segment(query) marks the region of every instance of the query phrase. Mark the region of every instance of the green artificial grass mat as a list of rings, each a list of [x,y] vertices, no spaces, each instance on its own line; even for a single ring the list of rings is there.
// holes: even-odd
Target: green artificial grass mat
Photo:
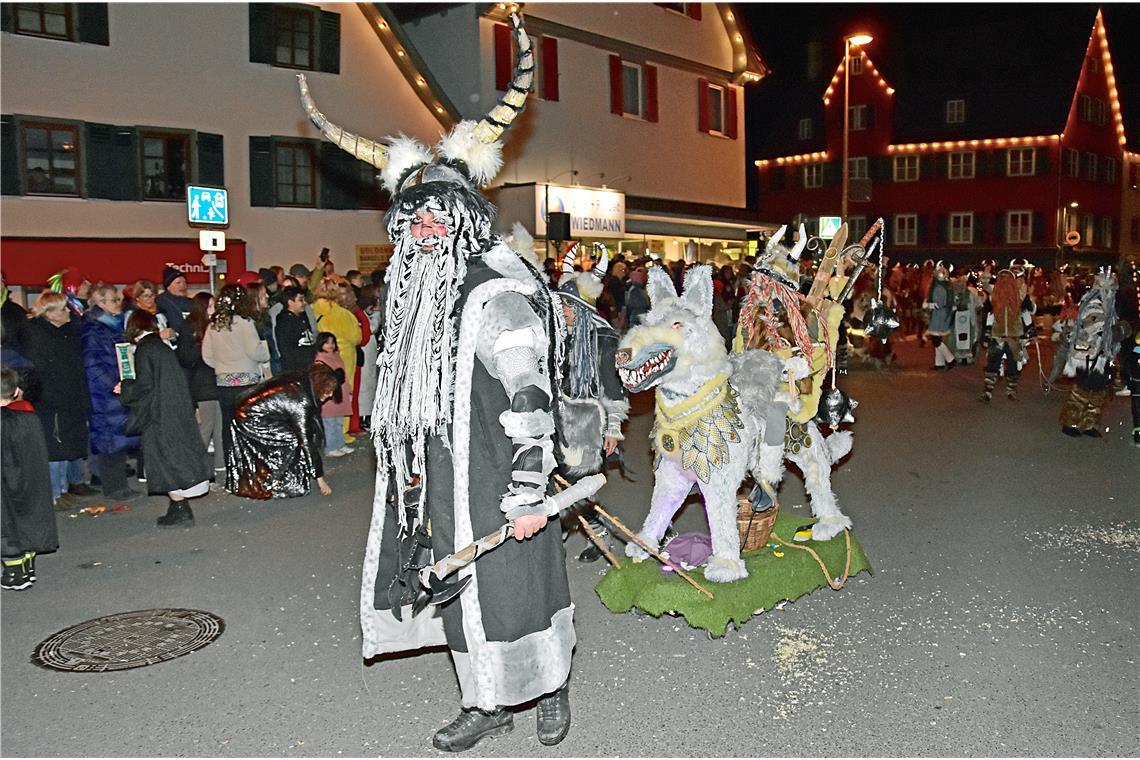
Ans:
[[[651,557],[639,563],[620,555],[621,569],[611,567],[595,588],[600,600],[611,612],[624,613],[636,607],[655,617],[668,613],[681,614],[692,627],[706,630],[715,637],[723,636],[730,622],[738,627],[753,617],[758,609],[768,610],[783,600],[791,601],[828,585],[818,564],[808,552],[780,545],[772,536],[768,544],[777,543],[776,549],[766,546],[756,551],[741,554],[749,573],[748,578],[725,584],[706,581],[701,567],[688,573],[715,596],[711,600],[674,573],[663,571],[659,562]],[[815,550],[836,580],[842,577],[846,558],[845,534],[841,533],[827,542],[810,541],[798,544]],[[801,516],[779,513],[773,531],[790,544],[796,529],[812,521]],[[872,568],[857,539],[852,534],[849,578]],[[774,552],[782,552],[784,556],[778,558]]]

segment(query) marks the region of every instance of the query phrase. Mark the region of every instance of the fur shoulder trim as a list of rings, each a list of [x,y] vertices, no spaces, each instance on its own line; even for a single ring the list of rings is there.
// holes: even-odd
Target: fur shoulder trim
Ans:
[[[595,304],[602,292],[603,288],[601,280],[587,272],[575,272],[571,274],[569,273],[563,275],[559,280],[559,287],[562,287],[571,282],[575,283],[580,297]]]
[[[538,268],[538,262],[534,250],[534,238],[524,226],[520,222],[516,221],[512,226],[511,233],[504,241],[511,249],[521,257],[525,259]]]
[[[510,248],[507,244],[500,240],[482,255],[485,263],[500,275],[519,281],[524,287],[519,291],[528,294],[533,293],[537,288],[537,283],[526,264],[515,251]]]
[[[475,184],[479,186],[485,185],[491,181],[501,168],[503,162],[502,155],[502,146],[500,142],[485,143],[479,139],[475,132],[477,121],[463,120],[451,132],[440,140],[437,147],[439,153],[447,159],[461,161],[465,163]]]
[[[388,162],[381,174],[382,183],[387,191],[394,194],[398,189],[398,184],[400,180],[407,171],[418,165],[430,163],[433,157],[429,148],[417,140],[401,133],[398,137],[392,139],[389,143]]]

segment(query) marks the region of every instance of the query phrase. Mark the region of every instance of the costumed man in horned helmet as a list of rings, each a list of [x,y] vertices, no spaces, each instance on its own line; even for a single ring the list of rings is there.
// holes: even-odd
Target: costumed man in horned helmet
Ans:
[[[1019,289],[1014,273],[1008,269],[1002,269],[997,275],[990,297],[990,312],[986,318],[983,342],[987,351],[983,391],[978,400],[984,402],[990,401],[1005,360],[1006,394],[1009,400],[1016,400],[1016,392],[1024,351],[1024,341],[1034,339],[1034,328],[1031,309]]]
[[[620,338],[616,330],[598,314],[596,305],[609,264],[608,250],[599,242],[600,258],[589,272],[579,272],[574,269],[574,251],[581,249],[579,243],[564,255],[557,294],[561,301],[568,332],[565,368],[563,372],[559,463],[563,471],[572,479],[602,471],[606,457],[613,455],[623,437],[621,427],[628,414],[629,404],[615,364],[615,355]],[[595,533],[603,542],[607,531],[591,501],[580,509]],[[601,548],[592,542],[577,557],[582,562],[594,562],[602,556]]]
[[[948,267],[940,260],[935,266],[929,288],[926,292],[923,307],[930,312],[926,335],[930,337],[934,352],[934,369],[948,369],[954,366],[956,360],[953,352],[947,342],[951,332],[954,314],[954,295],[948,278],[953,269],[952,265]]]
[[[1081,299],[1076,318],[1069,327],[1058,347],[1049,381],[1053,382],[1059,374],[1074,378],[1073,387],[1061,410],[1060,419],[1063,434],[1073,437],[1082,436],[1101,437],[1100,424],[1104,404],[1112,395],[1112,363],[1121,339],[1130,333],[1126,322],[1118,322],[1116,311],[1117,280],[1111,269],[1101,269],[1096,276],[1092,286]]]
[[[560,530],[547,528],[546,493],[553,468],[557,317],[543,275],[491,232],[496,210],[476,189],[492,179],[502,163],[500,137],[521,111],[533,83],[533,48],[517,16],[512,15],[518,51],[517,69],[507,92],[483,120],[462,122],[432,150],[407,136],[382,144],[343,131],[318,112],[302,79],[302,98],[307,113],[330,141],[378,167],[393,201],[386,217],[388,234],[395,247],[387,273],[386,315],[371,422],[379,464],[362,580],[361,620],[364,657],[447,644],[461,688],[461,713],[433,735],[433,746],[444,751],[464,751],[485,737],[511,732],[514,714],[505,708],[537,699],[538,738],[545,745],[557,744],[570,729],[568,679],[576,640]],[[514,538],[458,571],[467,586],[445,603],[419,612],[411,576],[429,554],[437,560],[504,526],[511,522]]]

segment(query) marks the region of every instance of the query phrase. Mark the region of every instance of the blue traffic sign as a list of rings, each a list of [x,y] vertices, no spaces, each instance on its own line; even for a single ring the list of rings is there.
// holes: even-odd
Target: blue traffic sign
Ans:
[[[195,186],[187,186],[188,219],[191,224],[214,225],[224,226],[229,224],[228,213],[228,194],[224,188],[218,188]]]

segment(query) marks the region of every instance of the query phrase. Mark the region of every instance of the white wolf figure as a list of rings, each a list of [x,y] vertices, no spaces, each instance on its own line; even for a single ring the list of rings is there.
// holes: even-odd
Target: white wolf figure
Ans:
[[[651,438],[656,452],[655,481],[649,514],[639,534],[649,545],[658,545],[671,521],[695,483],[704,497],[713,551],[704,575],[711,582],[729,582],[749,575],[740,556],[740,540],[736,522],[738,489],[748,471],[774,485],[782,475],[784,447],[762,445],[765,420],[785,370],[783,360],[768,351],[752,350],[729,355],[711,317],[713,292],[710,267],[704,265],[691,268],[685,277],[683,295],[678,296],[668,275],[658,266],[650,270],[648,288],[651,307],[642,325],[631,329],[623,339],[615,358],[623,382],[632,393],[656,387],[656,420]],[[821,519],[812,531],[815,539],[826,540],[852,524],[839,510],[830,489],[830,466],[850,449],[850,433],[836,434],[826,442],[814,422],[808,424],[812,444],[787,453],[804,473],[815,515]],[[634,543],[628,543],[625,553],[638,560],[648,555]]]

